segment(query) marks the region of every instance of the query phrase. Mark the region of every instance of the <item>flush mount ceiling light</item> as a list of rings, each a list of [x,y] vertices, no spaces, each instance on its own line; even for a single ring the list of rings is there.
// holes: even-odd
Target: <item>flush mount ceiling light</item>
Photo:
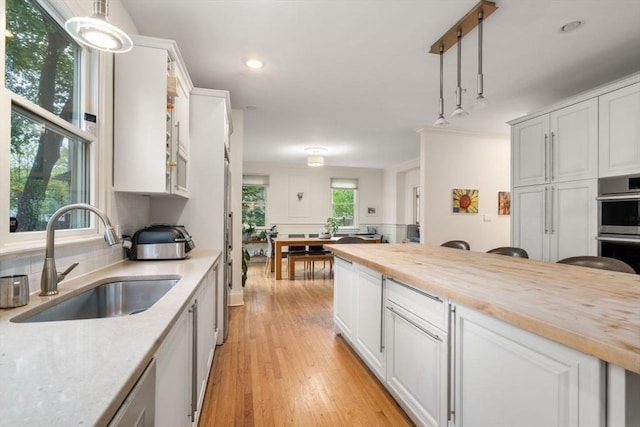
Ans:
[[[260,69],[264,67],[264,63],[260,60],[255,58],[249,58],[244,61],[244,64],[248,67],[252,69]]]
[[[65,26],[66,30],[76,41],[89,47],[104,51],[115,53],[122,53],[131,50],[133,44],[129,36],[117,27],[109,23],[107,19],[108,13],[108,7],[107,0],[93,0],[93,12],[91,17],[75,17],[66,21]]]
[[[325,162],[324,156],[320,155],[329,151],[323,147],[309,147],[304,150],[309,155],[307,158],[307,165],[310,167],[319,167],[324,166]]]
[[[443,97],[442,92],[443,76],[442,78],[443,61],[442,56],[447,50],[457,44],[457,75],[456,98],[456,108],[451,115],[452,118],[457,118],[469,115],[462,107],[462,95],[463,91],[461,83],[461,39],[478,25],[478,41],[479,45],[478,60],[477,94],[475,107],[480,108],[486,105],[483,89],[482,56],[482,28],[484,20],[494,12],[498,8],[493,1],[482,0],[473,8],[441,37],[437,42],[432,45],[429,52],[440,55],[440,75],[441,73],[440,86],[439,115],[434,125],[437,126],[442,126],[447,124],[446,120],[443,113]]]
[[[566,24],[561,27],[561,32],[567,33],[575,30],[583,26],[584,22],[579,20],[575,20],[577,21],[572,21]]]

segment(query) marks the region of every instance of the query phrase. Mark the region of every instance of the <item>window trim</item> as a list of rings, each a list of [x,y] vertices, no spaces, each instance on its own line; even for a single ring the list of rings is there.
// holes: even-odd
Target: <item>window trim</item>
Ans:
[[[332,217],[334,213],[333,193],[333,189],[352,190],[354,194],[353,213],[354,211],[353,225],[349,226],[340,226],[338,231],[349,231],[358,230],[360,226],[360,220],[358,196],[358,178],[330,178],[330,213]]]
[[[112,62],[106,55],[80,45],[77,82],[79,92],[77,126],[57,116],[5,87],[6,60],[5,43],[6,19],[0,21],[0,52],[3,58],[0,67],[0,124],[0,142],[0,156],[0,182],[10,183],[10,142],[11,138],[10,119],[12,112],[12,103],[62,128],[73,135],[88,141],[89,170],[87,174],[89,193],[89,203],[108,213],[111,205],[112,192],[110,191],[110,167],[107,162],[111,158],[108,146],[113,135],[98,122],[95,134],[83,129],[84,112],[97,111],[98,117],[105,117],[108,121],[112,116],[107,114],[111,102],[108,80],[112,74],[109,67]],[[42,250],[45,245],[45,231],[10,233],[8,226],[0,226],[0,255]],[[56,231],[56,244],[64,245],[101,239],[101,226],[94,215],[89,215],[90,226],[86,228]],[[68,6],[60,2],[53,3],[49,0],[36,0],[45,12],[64,29],[64,19],[73,15]],[[10,200],[10,185],[0,185],[0,212],[9,212]],[[0,9],[6,17],[6,0],[0,0]]]
[[[264,183],[256,184],[250,181],[252,183],[245,183],[243,180],[242,189],[246,186],[257,187],[262,187],[264,190],[264,225],[255,225],[257,230],[265,229],[269,229],[268,212],[268,175],[267,177],[266,184]],[[244,199],[241,199],[241,215],[244,208]],[[244,222],[244,218],[241,218],[243,224]]]

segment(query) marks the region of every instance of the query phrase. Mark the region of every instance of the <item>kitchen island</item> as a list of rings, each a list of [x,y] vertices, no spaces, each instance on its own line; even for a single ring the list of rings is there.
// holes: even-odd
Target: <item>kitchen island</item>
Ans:
[[[164,261],[125,261],[80,277],[64,281],[59,285],[60,296],[42,297],[32,293],[29,305],[9,310],[0,310],[0,420],[0,424],[10,426],[104,426],[110,422],[129,393],[152,360],[156,360],[157,377],[156,388],[162,385],[162,367],[172,367],[161,360],[173,350],[165,345],[176,326],[180,325],[193,300],[209,291],[211,311],[217,286],[212,272],[218,263],[220,252],[195,250],[186,260]],[[87,285],[107,278],[128,279],[179,278],[179,282],[145,312],[120,317],[32,323],[17,323],[10,321],[57,299],[76,293]],[[212,324],[210,330],[199,332],[212,336],[207,339],[213,346],[215,332]],[[211,364],[213,353],[205,353],[203,363]],[[187,425],[187,408],[177,408]],[[200,307],[203,314],[208,307]],[[171,403],[176,408],[178,401]]]
[[[513,395],[497,397],[509,401],[519,388],[533,390],[538,384],[522,384],[529,369],[533,372],[541,366],[539,374],[528,380],[534,382],[548,374],[554,378],[558,398],[539,403],[545,407],[557,404],[558,425],[604,425],[605,415],[610,425],[631,425],[612,421],[616,405],[623,413],[620,419],[637,420],[637,413],[631,413],[619,401],[629,398],[626,385],[619,394],[611,382],[621,374],[635,383],[640,373],[640,276],[426,245],[391,244],[387,245],[326,245],[337,257],[334,296],[334,314],[338,331],[346,338],[418,424],[443,425],[456,414],[455,425],[469,425],[489,425],[468,416],[474,409],[470,401],[479,400],[493,392],[487,383],[506,381],[505,387],[512,387]],[[409,334],[401,325],[416,326],[412,340],[418,340],[421,335],[432,337],[433,345],[423,347],[424,358],[435,361],[439,371],[429,373],[428,387],[439,381],[440,386],[426,394],[431,397],[420,404],[420,397],[411,393],[424,391],[425,384],[415,384],[416,371],[404,377],[402,372],[412,361],[397,362],[411,346],[398,353],[398,341]],[[526,398],[536,410],[533,400],[546,397],[532,392]],[[514,402],[522,419],[527,416],[520,402]],[[505,379],[511,363],[514,367],[512,380]],[[366,331],[367,323],[378,325],[374,331]],[[495,369],[493,377],[482,377],[482,371],[490,372]],[[469,378],[485,382],[476,388]],[[520,419],[509,425],[530,425]],[[603,406],[608,398],[608,414]],[[508,406],[494,409],[509,411]]]

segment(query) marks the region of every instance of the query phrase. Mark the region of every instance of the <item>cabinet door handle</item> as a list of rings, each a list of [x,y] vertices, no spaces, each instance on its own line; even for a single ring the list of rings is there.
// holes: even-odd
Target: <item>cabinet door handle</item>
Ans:
[[[548,226],[548,187],[545,187],[544,192],[543,208],[544,224],[544,234],[548,234],[549,231]]]
[[[549,160],[548,138],[548,134],[545,133],[544,136],[544,178],[545,182],[548,181],[548,166],[550,159]]]
[[[198,302],[196,299],[191,307],[190,311],[192,314],[192,376],[191,399],[191,412],[190,416],[193,422],[196,413],[198,400],[197,393],[198,387],[197,382],[197,378],[198,344],[197,346],[198,338],[197,324],[198,322]]]
[[[438,302],[443,302],[443,300],[437,296],[433,295],[414,287],[406,284],[390,276],[386,276],[386,279],[389,280],[393,281],[395,283],[408,288],[418,293]]]
[[[176,138],[176,142],[180,145],[180,121],[177,121],[176,125],[175,126],[177,130]]]
[[[385,296],[384,289],[385,281],[385,277],[383,274],[381,277],[381,307],[380,314],[381,312],[380,327],[380,353],[382,353],[384,349],[384,338],[385,340],[384,333],[384,312]]]
[[[442,340],[438,335],[431,332],[427,330],[412,320],[403,315],[397,311],[391,306],[387,306],[386,308],[392,312],[395,315],[412,325],[418,329],[432,338],[440,342],[442,342]]]
[[[551,225],[550,230],[550,234],[555,234],[555,230],[554,211],[554,201],[555,187],[553,186],[551,187],[550,206],[551,206],[550,211],[550,221]]]
[[[551,131],[551,137],[550,154],[550,158],[549,156],[550,161],[551,181],[553,181],[555,177],[554,176],[554,153],[555,143],[554,145],[555,137],[555,133]]]
[[[342,257],[336,254],[334,254],[334,257],[339,259],[349,264],[353,264],[353,262],[352,261]]]

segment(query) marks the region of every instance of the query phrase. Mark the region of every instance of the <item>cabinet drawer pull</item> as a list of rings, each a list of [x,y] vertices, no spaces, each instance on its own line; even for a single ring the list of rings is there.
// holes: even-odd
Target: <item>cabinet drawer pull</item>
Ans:
[[[391,281],[397,284],[408,288],[418,293],[438,302],[443,302],[443,300],[437,296],[433,295],[430,294],[424,291],[404,283],[390,276],[386,276],[386,279]]]
[[[347,263],[352,264],[354,263],[352,261],[342,257],[336,254],[334,254],[334,257],[339,259]]]
[[[438,335],[431,332],[427,330],[426,329],[410,319],[403,315],[397,311],[391,306],[389,306],[385,307],[389,310],[394,314],[405,321],[409,323],[418,329],[432,338],[438,341],[442,342],[442,340]]]

